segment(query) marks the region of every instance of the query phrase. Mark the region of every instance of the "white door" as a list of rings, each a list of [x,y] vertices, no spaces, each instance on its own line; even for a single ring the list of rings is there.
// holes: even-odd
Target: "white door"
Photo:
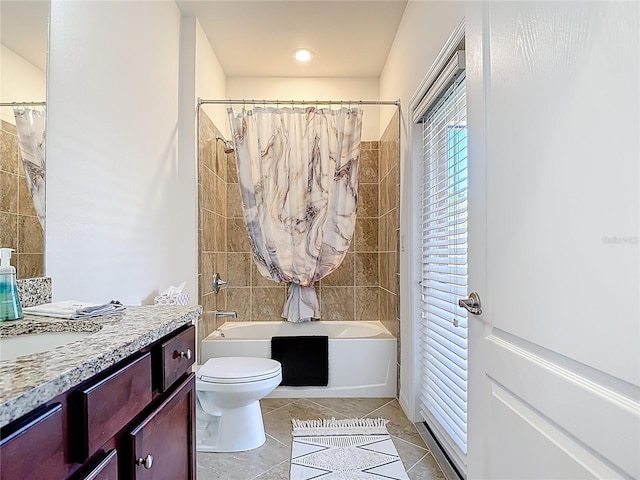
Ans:
[[[639,2],[488,2],[469,6],[466,32],[469,145],[469,290],[480,293],[483,311],[480,316],[469,315],[468,477],[482,479],[535,479],[640,478],[640,310],[639,231],[640,151]]]

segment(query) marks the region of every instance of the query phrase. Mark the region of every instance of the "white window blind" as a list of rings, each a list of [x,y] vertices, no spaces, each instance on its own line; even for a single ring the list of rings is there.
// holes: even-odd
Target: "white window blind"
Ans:
[[[467,296],[467,143],[465,75],[463,71],[427,111],[422,119],[423,145],[421,192],[421,271],[421,381],[420,404],[422,415],[448,454],[461,470],[466,471],[467,433],[467,312],[458,306],[458,300]]]

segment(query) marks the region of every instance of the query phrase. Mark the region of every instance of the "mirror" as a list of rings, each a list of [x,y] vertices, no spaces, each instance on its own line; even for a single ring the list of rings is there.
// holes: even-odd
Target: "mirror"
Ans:
[[[46,74],[48,37],[49,1],[1,0],[0,8],[0,104],[30,102],[44,102],[46,98]],[[10,262],[16,267],[18,279],[44,276],[44,233],[31,197],[27,178],[19,150],[15,116],[12,106],[0,106],[0,246],[16,249]],[[37,191],[37,183],[43,181],[44,171],[29,163],[32,191]],[[43,112],[43,107],[29,106],[37,111]],[[44,113],[39,113],[40,119],[44,121]]]

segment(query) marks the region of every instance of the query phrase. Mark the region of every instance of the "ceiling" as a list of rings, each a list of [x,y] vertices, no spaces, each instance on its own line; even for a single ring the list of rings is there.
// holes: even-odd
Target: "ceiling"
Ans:
[[[197,17],[227,77],[253,77],[257,76],[286,77],[356,77],[379,78],[406,5],[407,0],[264,0],[260,1],[240,0],[175,0],[185,16]],[[0,31],[2,43],[44,71],[46,64],[48,1],[0,0]],[[314,58],[307,64],[299,64],[293,58],[294,49],[303,47],[314,51]]]
[[[48,30],[49,1],[45,0],[20,1],[16,0],[0,0],[0,42],[7,47],[43,71],[46,71],[46,62]]]
[[[385,62],[406,5],[406,0],[375,1],[357,0],[339,1],[335,0],[251,1],[242,0],[228,1],[206,1],[176,0],[184,15],[197,17],[210,42],[227,77],[266,76],[307,77],[379,77]],[[312,60],[306,64],[299,64],[293,58],[293,51],[298,48],[307,48],[315,52]]]

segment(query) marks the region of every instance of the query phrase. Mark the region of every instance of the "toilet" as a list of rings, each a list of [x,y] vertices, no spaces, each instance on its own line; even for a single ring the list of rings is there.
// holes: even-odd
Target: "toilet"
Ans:
[[[208,360],[196,370],[196,450],[202,452],[234,452],[250,450],[261,446],[266,439],[259,400],[273,391],[282,382],[282,371],[280,362],[271,359],[255,357],[216,357]]]

